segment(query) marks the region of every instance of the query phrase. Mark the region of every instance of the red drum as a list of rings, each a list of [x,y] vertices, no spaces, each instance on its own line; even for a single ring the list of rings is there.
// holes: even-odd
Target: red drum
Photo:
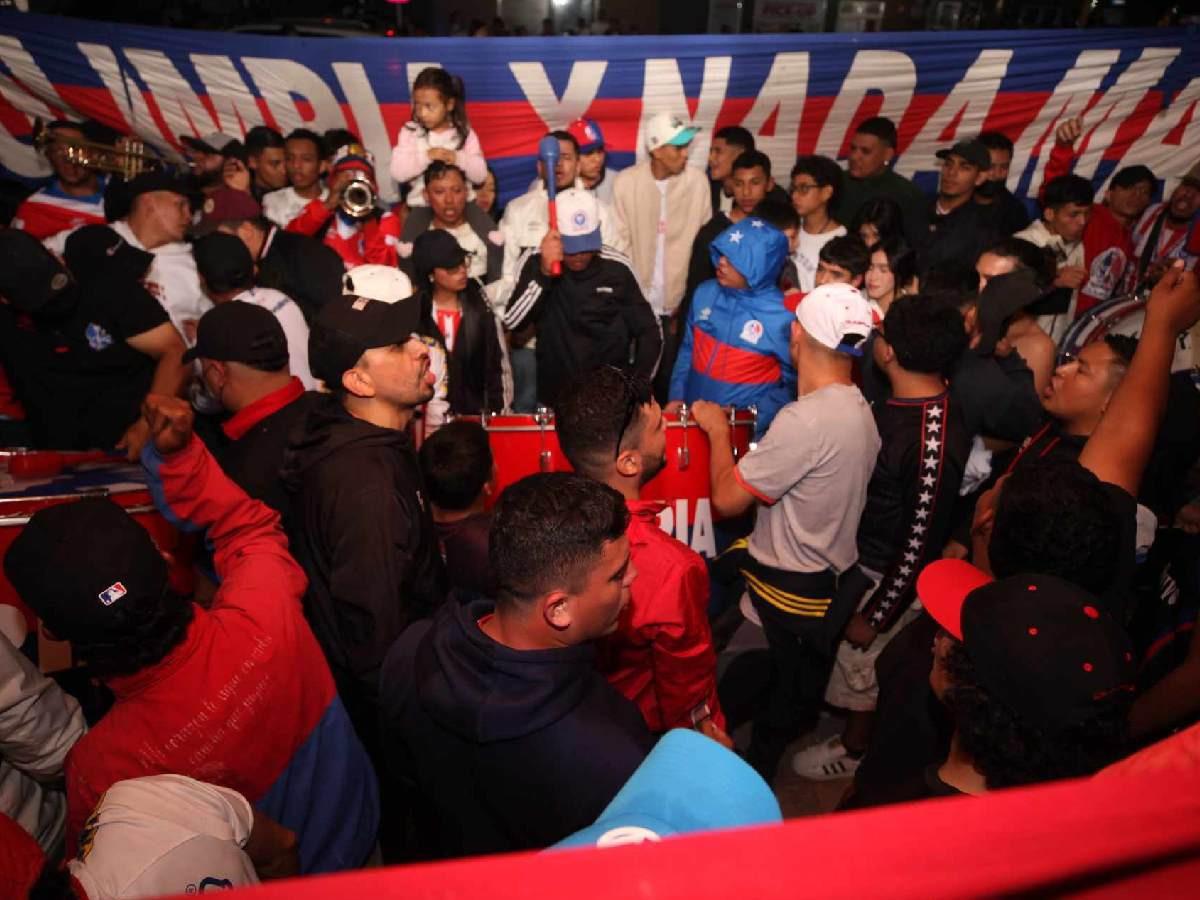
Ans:
[[[0,452],[0,461],[5,471],[0,476],[0,559],[5,554],[32,515],[42,509],[92,496],[107,496],[122,507],[147,530],[160,550],[172,557],[169,574],[171,588],[185,595],[192,595],[195,586],[192,564],[194,536],[180,534],[154,507],[147,484],[147,475],[142,468],[109,459],[103,462],[85,462],[63,472],[77,458],[67,453],[52,466],[45,458],[54,455],[51,451],[38,451],[37,466],[21,465],[17,460],[27,455],[19,451]],[[15,590],[0,570],[0,605],[12,605],[23,613],[31,632],[36,626],[36,617],[20,600]],[[39,477],[24,475],[14,476],[9,469],[24,473],[35,471],[53,472],[56,468],[62,474],[49,474]]]
[[[663,529],[703,554],[713,556],[716,551],[712,529],[713,515],[710,503],[709,463],[709,441],[685,408],[681,413],[667,416],[666,466],[642,491],[642,498],[665,501],[667,505],[659,519]],[[552,413],[545,411],[529,415],[506,415],[462,418],[480,422],[487,432],[497,470],[499,492],[526,476],[539,472],[572,471],[559,446]],[[751,449],[757,416],[754,410],[729,410],[735,456],[739,458]]]

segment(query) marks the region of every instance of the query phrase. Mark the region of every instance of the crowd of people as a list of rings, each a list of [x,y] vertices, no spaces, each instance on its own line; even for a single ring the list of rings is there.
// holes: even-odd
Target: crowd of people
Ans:
[[[90,123],[51,123],[53,181],[24,200],[0,238],[0,344],[5,442],[55,450],[115,449],[143,466],[162,515],[182,530],[202,532],[207,590],[180,595],[151,536],[115,503],[94,497],[36,512],[4,556],[4,572],[22,600],[100,686],[80,702],[0,636],[0,878],[48,896],[144,897],[406,861],[548,847],[619,821],[620,796],[684,758],[723,768],[753,816],[732,821],[710,792],[679,790],[691,821],[731,825],[779,818],[768,790],[784,765],[808,780],[850,779],[840,808],[853,809],[1090,775],[1200,718],[1200,483],[1200,284],[1200,161],[1156,204],[1157,177],[1141,164],[1116,170],[1101,195],[1070,170],[1081,123],[1061,123],[1034,215],[1006,186],[1014,146],[999,132],[964,138],[937,152],[943,168],[932,197],[893,169],[901,145],[894,122],[875,116],[856,125],[846,161],[802,155],[782,174],[739,125],[712,134],[706,172],[688,161],[698,129],[666,112],[643,122],[644,161],[614,172],[601,122],[583,118],[545,136],[559,151],[504,211],[457,77],[434,66],[419,73],[389,166],[402,201],[383,203],[372,156],[349,131],[183,136],[190,173],[156,169],[123,181],[77,164],[65,148],[93,134]],[[660,527],[664,506],[642,492],[670,463],[667,426],[687,420],[706,436],[718,555],[710,561]],[[532,474],[501,491],[488,417],[544,408],[572,471]],[[754,442],[735,455],[730,410],[753,412]],[[836,737],[806,738],[829,709],[840,710]],[[1114,300],[1137,297],[1134,315],[1103,319]]]

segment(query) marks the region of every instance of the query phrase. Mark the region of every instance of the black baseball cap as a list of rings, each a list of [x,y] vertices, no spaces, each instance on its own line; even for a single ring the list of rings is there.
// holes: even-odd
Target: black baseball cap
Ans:
[[[420,320],[419,300],[413,297],[387,302],[349,294],[330,299],[323,305],[310,332],[309,341],[309,362],[312,373],[331,387],[340,385],[343,374],[354,366],[368,349],[405,343],[418,328]]]
[[[981,337],[976,352],[985,356],[992,354],[996,345],[1003,336],[1012,317],[1040,299],[1043,293],[1036,283],[1035,273],[1027,269],[1020,269],[991,278],[978,299],[977,307]]]
[[[116,277],[139,283],[146,275],[154,260],[154,254],[131,245],[108,225],[93,224],[80,227],[69,235],[65,242],[63,254],[67,266],[74,277],[82,284],[88,285],[93,278]]]
[[[242,240],[238,236],[220,232],[212,232],[196,240],[192,248],[198,272],[203,278],[210,292],[221,293],[228,291],[249,288],[254,282],[254,261]]]
[[[59,639],[95,643],[124,632],[125,610],[138,601],[162,598],[168,582],[168,566],[145,529],[108,498],[86,498],[37,511],[13,542],[4,559],[4,572],[22,599]]]
[[[417,237],[413,246],[412,260],[419,279],[423,281],[427,280],[435,268],[454,268],[461,264],[468,254],[453,235],[443,229],[435,228],[426,231]]]
[[[957,142],[952,147],[937,151],[936,157],[943,160],[952,155],[958,156],[974,167],[984,170],[991,168],[991,158],[987,147],[977,139],[970,139]]]
[[[65,266],[36,239],[26,232],[16,229],[0,229],[0,293],[14,308],[27,313],[36,313],[47,307],[73,287],[74,283]]]
[[[136,197],[142,194],[158,191],[166,191],[176,193],[189,198],[193,191],[188,180],[168,170],[160,169],[139,174],[132,179],[124,183],[123,197],[130,203]]]
[[[1133,695],[1135,670],[1130,642],[1123,629],[1088,591],[1055,576],[1023,574],[995,580],[963,560],[940,560],[926,567],[918,578],[917,591],[922,604],[939,625],[962,641],[984,689],[1018,715],[1050,732],[1058,732],[1089,719],[1116,698]]]
[[[263,371],[275,372],[285,368],[290,360],[286,336],[277,318],[268,310],[250,303],[236,300],[218,304],[204,314],[198,322],[196,345],[184,352],[183,361],[189,363],[198,358],[241,363]]]

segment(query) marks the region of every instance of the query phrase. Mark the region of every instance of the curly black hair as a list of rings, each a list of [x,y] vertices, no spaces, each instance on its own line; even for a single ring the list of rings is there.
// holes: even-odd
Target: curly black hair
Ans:
[[[1101,482],[1092,472],[1072,460],[1043,459],[1022,463],[1011,472],[1000,491],[987,555],[996,578],[1028,572],[1057,576],[1099,595],[1110,589],[1120,570],[1122,559],[1122,527],[1119,515]]]
[[[561,449],[575,471],[600,479],[606,467],[612,463],[620,449],[618,442],[627,447],[637,444],[645,424],[642,408],[653,401],[651,387],[645,379],[611,366],[605,366],[586,373],[572,381],[558,396],[554,406],[557,435]]]
[[[194,606],[191,600],[166,587],[160,596],[128,596],[118,610],[106,637],[73,636],[71,642],[73,652],[87,663],[90,673],[98,678],[105,679],[133,674],[156,664],[183,642],[194,616]]]
[[[967,336],[964,329],[962,315],[954,305],[939,299],[918,294],[897,299],[890,306],[883,322],[883,339],[892,347],[899,365],[907,371],[931,374],[947,374],[967,348]]]
[[[1089,775],[1124,756],[1129,748],[1128,718],[1129,694],[1116,693],[1085,721],[1051,732],[1028,721],[989,693],[980,683],[968,650],[963,644],[955,643],[943,661],[952,684],[943,698],[954,719],[959,745],[983,776],[990,790]]]

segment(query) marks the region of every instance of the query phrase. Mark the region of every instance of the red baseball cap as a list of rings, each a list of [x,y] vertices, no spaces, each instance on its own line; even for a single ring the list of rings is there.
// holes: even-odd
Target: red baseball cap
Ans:
[[[263,214],[260,204],[247,192],[227,187],[220,187],[211,193],[205,200],[201,208],[201,219],[194,230],[197,235],[205,235],[215,230],[224,222],[260,219]]]
[[[938,624],[958,640],[963,640],[962,621],[962,609],[967,596],[978,588],[993,582],[993,577],[966,561],[952,559],[944,559],[933,562],[924,568],[917,579],[917,595],[922,605]]]
[[[580,118],[571,123],[567,130],[576,140],[579,145],[579,153],[584,154],[607,149],[603,133],[597,122],[592,119]]]

